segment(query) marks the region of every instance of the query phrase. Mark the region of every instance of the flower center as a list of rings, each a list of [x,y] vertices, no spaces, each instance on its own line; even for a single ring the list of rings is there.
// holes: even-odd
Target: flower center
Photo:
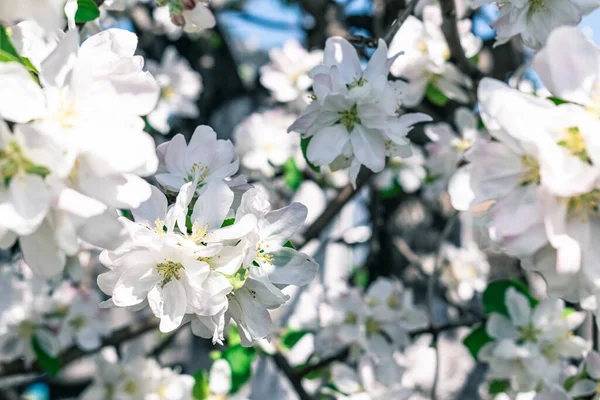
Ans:
[[[8,143],[6,148],[0,151],[0,174],[4,180],[6,186],[10,181],[19,171],[23,171],[29,174],[39,175],[43,178],[49,174],[50,170],[44,166],[35,164],[24,155],[19,145],[15,140]]]
[[[546,0],[531,0],[529,1],[530,5],[530,13],[532,13],[537,12],[546,8],[545,1]]]
[[[389,297],[388,302],[388,306],[392,309],[398,309],[400,305],[400,301],[398,297],[399,296],[393,295]]]
[[[125,393],[133,395],[133,394],[137,393],[138,387],[138,386],[135,382],[130,380],[125,384],[123,389]]]
[[[180,279],[180,270],[184,268],[184,267],[181,263],[177,263],[172,261],[166,261],[168,262],[158,264],[156,267],[157,271],[163,278],[162,283],[162,287],[163,287],[174,278],[178,280]]]
[[[339,118],[338,123],[339,123],[347,127],[348,132],[351,132],[354,128],[356,124],[361,124],[361,120],[358,116],[357,104],[355,104],[348,110],[338,112]]]
[[[362,87],[366,82],[367,84],[367,80],[361,77],[362,78],[356,79],[354,79],[351,83],[346,85],[348,90],[350,90],[357,87]]]
[[[525,341],[534,342],[537,340],[537,336],[542,333],[542,331],[530,324],[526,326],[521,328],[519,332],[520,334],[520,339],[524,340]]]
[[[174,89],[171,85],[169,85],[162,88],[161,87],[160,97],[165,99],[167,100],[172,99],[175,95],[176,93]]]
[[[76,330],[78,330],[84,327],[86,323],[86,319],[85,316],[81,315],[80,315],[70,321],[70,325]]]
[[[368,319],[366,323],[366,332],[368,337],[372,336],[380,331],[381,327],[381,326],[379,322],[372,319]]]
[[[74,96],[70,93],[63,93],[58,94],[59,97],[56,106],[47,118],[60,124],[65,129],[71,129],[76,125],[80,116]]]
[[[355,325],[357,323],[358,315],[352,312],[347,312],[345,316],[344,323],[345,324],[351,325]]]
[[[585,142],[583,137],[578,127],[570,127],[566,129],[566,130],[561,140],[557,142],[558,145],[567,149],[574,156],[578,158],[582,161],[588,163],[592,163],[587,152]]]
[[[27,338],[32,336],[36,329],[36,326],[32,321],[26,320],[21,322],[18,326],[18,335],[23,338]]]
[[[204,181],[210,174],[209,167],[204,165],[201,163],[193,163],[191,171],[187,178],[184,178],[185,182],[191,182],[197,179],[197,187],[201,187],[204,185]]]
[[[532,156],[528,155],[521,156],[521,164],[524,170],[521,176],[520,181],[520,185],[523,186],[530,184],[540,184],[540,166],[538,161]]]
[[[585,222],[593,214],[598,213],[598,205],[600,201],[600,189],[596,189],[584,194],[566,199],[568,212],[568,216],[573,217],[581,217]]]

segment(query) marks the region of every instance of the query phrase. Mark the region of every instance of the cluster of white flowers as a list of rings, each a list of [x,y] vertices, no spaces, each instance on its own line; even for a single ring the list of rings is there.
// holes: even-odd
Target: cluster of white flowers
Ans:
[[[329,166],[333,170],[349,167],[350,180],[355,184],[360,168],[363,164],[373,172],[380,172],[385,168],[386,156],[409,157],[412,151],[406,135],[415,123],[432,120],[429,116],[420,113],[400,114],[406,85],[399,81],[388,81],[389,67],[400,54],[387,58],[387,45],[381,40],[366,69],[363,71],[356,50],[348,41],[338,36],[327,40],[322,64],[312,69],[309,74],[313,79],[313,101],[287,131],[297,131],[305,138],[310,138],[306,154],[309,161],[318,166]]]
[[[364,293],[358,288],[350,288],[338,296],[319,305],[319,321],[322,329],[318,333],[315,340],[317,351],[323,354],[349,347],[352,359],[356,359],[363,353],[373,357],[379,363],[383,363],[391,367],[396,364],[392,359],[394,350],[406,345],[411,341],[408,335],[411,330],[425,327],[428,323],[427,313],[416,308],[413,303],[413,295],[411,290],[403,287],[401,282],[384,278],[378,278]]]
[[[35,276],[21,259],[13,265],[5,265],[0,272],[3,285],[3,299],[0,305],[0,361],[4,362],[24,358],[26,364],[30,364],[38,355],[34,349],[33,342],[47,355],[56,356],[63,349],[74,344],[83,350],[89,351],[100,347],[102,337],[110,334],[105,311],[99,308],[100,298],[97,292],[83,288],[76,288],[65,280],[57,287],[52,287],[47,281]]]
[[[132,400],[142,399],[147,400],[161,399],[176,400],[193,400],[192,389],[195,383],[193,376],[181,374],[175,370],[168,368],[163,368],[154,360],[136,354],[130,351],[120,362],[114,348],[106,347],[96,357],[96,372],[94,382],[80,395],[79,400],[102,400],[109,399]]]
[[[485,345],[479,352],[479,359],[488,363],[489,367],[488,379],[493,380],[508,381],[510,388],[517,392],[540,391],[546,386],[555,387],[559,381],[562,368],[561,362],[570,358],[578,358],[590,349],[590,343],[572,333],[585,320],[585,312],[566,312],[563,300],[547,299],[532,307],[529,299],[512,287],[505,292],[505,302],[508,312],[508,316],[496,313],[491,314],[486,324],[486,331],[493,341]]]
[[[406,54],[399,57],[392,63],[390,71],[393,75],[408,80],[408,85],[403,96],[403,103],[407,106],[414,106],[420,103],[428,91],[435,90],[440,92],[448,98],[463,103],[469,103],[467,91],[472,85],[470,78],[462,73],[455,65],[450,62],[450,51],[441,28],[442,22],[441,11],[439,5],[429,5],[423,9],[423,21],[410,15],[400,28],[391,43],[389,53],[392,56],[403,50]],[[475,57],[480,50],[483,42],[471,33],[471,19],[465,19],[458,22],[461,44],[467,58]]]
[[[214,130],[202,125],[195,131],[187,147],[181,134],[158,148],[163,167],[168,171],[157,175],[157,179],[168,192],[179,192],[175,204],[169,207],[166,196],[157,188],[153,186],[151,198],[132,211],[136,222],[121,217],[121,222],[130,234],[130,240],[117,250],[102,252],[101,260],[111,271],[100,275],[97,280],[101,290],[112,297],[106,305],[139,309],[148,305],[160,320],[160,331],[169,333],[190,320],[194,334],[222,343],[224,327],[231,318],[236,322],[244,345],[249,345],[268,336],[273,329],[269,311],[284,304],[289,297],[280,290],[289,285],[305,285],[315,277],[318,266],[310,257],[293,249],[289,241],[302,226],[307,214],[306,207],[298,203],[272,212],[265,193],[255,188],[246,191],[237,202],[230,186],[239,178],[229,179],[237,172],[238,164],[231,142],[217,139]]]
[[[199,111],[196,102],[203,88],[202,79],[199,73],[193,70],[185,59],[181,58],[173,46],[166,48],[160,64],[153,61],[148,61],[147,64],[148,71],[151,72],[156,79],[160,87],[160,98],[156,107],[148,116],[148,121],[153,128],[163,134],[167,134],[170,129],[169,119],[174,116],[189,118],[195,118],[199,116]]]
[[[481,293],[485,289],[489,277],[490,267],[486,256],[475,243],[471,242],[461,247],[457,247],[451,244],[445,244],[442,249],[445,262],[442,269],[440,279],[447,289],[451,299],[457,302],[468,302],[474,297],[475,293]]]
[[[466,154],[469,164],[461,168],[462,179],[456,179],[452,188],[453,204],[467,206],[493,201],[488,213],[490,235],[508,254],[520,257],[524,267],[542,272],[552,294],[576,302],[581,301],[583,307],[596,311],[597,278],[598,274],[596,243],[600,218],[598,212],[600,164],[598,141],[595,134],[600,127],[597,109],[599,49],[580,32],[573,28],[564,27],[556,30],[550,35],[547,46],[535,56],[532,64],[550,91],[567,103],[555,105],[552,101],[521,93],[500,82],[489,79],[482,80],[478,91],[483,122],[494,140],[481,140],[475,143]]]
[[[37,274],[54,277],[63,270],[67,257],[75,254],[82,240],[104,248],[114,248],[122,243],[121,226],[117,223],[115,209],[136,207],[150,196],[150,186],[139,176],[147,176],[155,172],[158,163],[152,138],[143,131],[144,123],[140,117],[150,112],[156,103],[160,91],[153,77],[142,70],[143,58],[134,55],[138,38],[132,33],[117,29],[110,29],[90,37],[79,46],[77,30],[69,30],[41,63],[38,82],[21,62],[0,62],[0,117],[15,124],[11,131],[6,123],[0,121],[0,173],[3,183],[0,193],[0,227],[2,247],[7,248],[18,238],[27,263]]]

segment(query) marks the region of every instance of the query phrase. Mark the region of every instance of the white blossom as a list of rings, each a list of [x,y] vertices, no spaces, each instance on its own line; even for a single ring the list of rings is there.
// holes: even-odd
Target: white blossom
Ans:
[[[270,63],[261,67],[260,72],[260,81],[263,86],[272,91],[273,96],[277,101],[285,103],[292,101],[302,96],[309,97],[307,92],[312,82],[307,73],[321,62],[323,55],[323,51],[315,50],[310,52],[306,51],[300,43],[294,40],[288,40],[281,49],[272,49],[269,53]]]
[[[433,87],[440,91],[448,98],[463,103],[469,103],[467,91],[472,85],[471,80],[465,75],[453,64],[449,62],[450,51],[441,28],[442,22],[441,11],[439,5],[431,5],[424,8],[422,21],[412,16],[408,17],[394,37],[390,45],[389,54],[392,55],[404,50],[404,55],[396,59],[391,66],[390,72],[395,76],[404,78],[408,80],[408,88],[404,102],[408,106],[414,106],[420,103],[429,87]],[[466,56],[470,58],[475,56],[481,48],[482,42],[471,33],[471,22],[468,18],[457,22],[462,46]]]
[[[281,167],[288,159],[297,155],[300,141],[299,135],[292,133],[288,134],[286,130],[295,121],[295,116],[288,114],[283,109],[274,109],[259,113],[252,114],[238,125],[233,133],[236,152],[240,157],[242,166],[251,170],[257,170],[267,177],[272,177],[275,172],[275,167]]]
[[[161,93],[157,106],[148,116],[148,121],[153,128],[163,134],[167,134],[170,129],[169,118],[176,116],[186,118],[197,118],[199,114],[198,107],[196,103],[203,88],[202,78],[199,73],[193,70],[188,61],[181,57],[173,46],[170,46],[165,49],[160,64],[152,61],[147,61],[147,68],[155,77],[160,87]]]
[[[299,118],[288,130],[299,132],[302,136],[311,138],[307,148],[307,156],[309,161],[316,165],[329,165],[336,169],[350,166],[350,179],[354,184],[362,163],[373,172],[380,172],[385,166],[386,156],[410,156],[410,147],[406,135],[415,123],[431,120],[428,116],[419,113],[399,115],[398,111],[401,104],[396,87],[387,78],[389,67],[397,55],[388,60],[387,55],[387,47],[384,41],[380,39],[378,48],[369,62],[367,68],[363,71],[356,51],[352,45],[343,38],[335,37],[327,40],[323,64],[316,67],[310,73],[314,80],[313,87],[315,98]]]
[[[470,301],[476,293],[481,293],[486,287],[490,270],[490,266],[486,256],[473,241],[461,247],[456,247],[450,244],[446,244],[442,249],[445,259],[445,263],[442,270],[440,279],[449,291],[450,296],[457,301],[462,302]]]
[[[418,146],[411,145],[411,156],[404,158],[398,156],[390,158],[385,169],[375,177],[377,188],[384,189],[389,189],[393,188],[395,183],[399,184],[404,192],[409,193],[413,193],[421,187],[427,175],[427,172],[424,166],[425,162],[425,157],[422,151]]]

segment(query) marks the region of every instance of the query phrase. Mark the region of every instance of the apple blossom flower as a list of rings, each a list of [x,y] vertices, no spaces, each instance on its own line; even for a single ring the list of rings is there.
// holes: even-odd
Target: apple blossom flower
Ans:
[[[461,302],[469,302],[477,292],[481,293],[486,287],[490,270],[490,266],[486,256],[473,241],[461,247],[456,247],[450,244],[445,244],[442,250],[445,262],[442,270],[440,279],[448,290],[450,296],[453,300]]]
[[[235,153],[233,144],[228,140],[218,140],[215,131],[207,125],[197,126],[187,146],[184,136],[180,134],[175,135],[172,140],[161,144],[157,147],[156,151],[160,160],[160,169],[155,178],[161,186],[167,190],[176,193],[187,182],[193,181],[198,173],[197,190],[200,194],[209,183],[226,181],[230,187],[245,183],[245,179],[241,176],[231,178],[239,169],[239,160]]]
[[[275,167],[280,167],[290,158],[298,154],[300,138],[296,133],[287,134],[286,129],[295,121],[295,116],[287,113],[282,109],[274,109],[259,113],[254,113],[239,124],[235,129],[233,135],[236,152],[239,156],[242,166],[251,170],[258,170],[266,177],[272,177],[275,173]]]
[[[390,157],[385,169],[375,177],[375,183],[380,190],[393,189],[395,183],[399,184],[403,191],[407,193],[414,193],[420,188],[427,175],[427,172],[424,166],[425,162],[425,157],[421,149],[417,146],[411,145],[411,156],[404,158],[398,156]]]
[[[63,282],[63,285],[52,294],[57,297],[58,290],[71,293],[60,294],[61,299],[57,300],[59,313],[64,314],[59,330],[58,337],[62,347],[66,348],[74,342],[80,349],[88,351],[93,350],[101,346],[102,338],[106,336],[110,333],[110,329],[105,310],[101,310],[99,306],[101,301],[99,294],[93,290],[76,289],[69,284]]]
[[[116,398],[126,400],[148,399],[193,400],[192,389],[194,385],[194,378],[189,375],[181,374],[171,368],[163,368],[153,359],[144,358],[136,354],[126,354],[123,359],[119,361],[115,349],[111,347],[106,347],[96,357],[96,369],[93,383],[79,396],[80,400],[103,400],[107,398]]]
[[[582,338],[571,333],[585,320],[585,314],[581,312],[565,313],[564,301],[557,299],[547,299],[532,307],[527,297],[511,287],[505,293],[505,301],[508,311],[508,317],[497,313],[492,313],[486,323],[486,331],[493,340],[482,348],[479,354],[480,359],[488,363],[490,368],[488,380],[509,380],[512,389],[519,392],[534,390],[546,382],[551,385],[559,380],[561,360],[580,357],[590,348],[590,344]]]
[[[582,364],[582,370],[585,371],[585,375],[579,380],[577,380],[568,392],[568,396],[564,395],[564,399],[573,400],[579,398],[591,398],[592,400],[596,400],[600,399],[600,354],[596,351],[590,351]]]
[[[379,363],[389,359],[397,347],[407,345],[410,341],[408,334],[410,330],[421,328],[427,325],[427,315],[422,311],[414,308],[412,292],[408,289],[404,289],[401,282],[380,278],[370,286],[364,295],[358,288],[352,288],[319,306],[319,318],[322,329],[316,336],[316,347],[318,352],[333,351],[350,345],[351,353],[355,357],[363,352],[373,355]]]
[[[364,72],[356,51],[352,45],[343,38],[335,37],[327,40],[324,55],[324,63],[314,68],[310,73],[314,80],[314,100],[288,130],[299,132],[304,138],[310,138],[306,154],[309,161],[318,166],[329,165],[335,169],[351,166],[349,171],[351,182],[355,184],[360,167],[363,164],[373,172],[379,172],[384,169],[386,156],[410,156],[410,147],[406,135],[412,128],[412,124],[430,120],[430,117],[419,113],[398,115],[401,104],[397,86],[388,81],[389,66],[399,54],[388,60],[386,43],[382,39]]]
[[[450,52],[441,28],[442,22],[441,11],[439,5],[429,5],[424,8],[422,21],[413,16],[409,16],[395,35],[390,45],[389,54],[392,55],[404,50],[405,55],[396,59],[391,66],[390,71],[393,75],[408,80],[408,90],[404,101],[407,106],[415,106],[421,102],[427,90],[434,88],[438,90],[450,99],[463,103],[469,103],[467,91],[472,85],[470,78],[465,75],[453,64],[449,62]],[[471,20],[466,19],[458,21],[461,44],[467,58],[474,57],[482,47],[482,42],[471,33]]]
[[[98,284],[101,290],[112,297],[107,306],[139,308],[149,304],[153,312],[161,321],[159,329],[168,333],[182,325],[185,313],[197,313],[210,316],[217,314],[227,306],[226,296],[233,288],[221,272],[234,272],[241,266],[242,256],[237,265],[223,265],[224,270],[220,270],[206,258],[218,254],[222,249],[222,245],[211,246],[215,242],[240,238],[251,230],[256,220],[251,218],[221,229],[233,201],[233,193],[223,182],[210,185],[197,199],[191,214],[192,231],[189,235],[186,220],[189,204],[193,196],[196,184],[196,180],[187,183],[182,187],[174,206],[167,211],[167,199],[157,188],[153,188],[153,196],[134,212],[135,223],[121,217],[121,221],[127,228],[133,241],[112,252],[105,251],[101,259],[104,265],[112,270],[98,276]],[[179,235],[175,230],[175,223],[180,231]]]
[[[173,46],[170,46],[165,49],[160,65],[153,61],[147,61],[147,67],[156,79],[161,89],[161,95],[155,110],[148,115],[148,121],[153,128],[163,134],[167,134],[170,129],[169,118],[175,116],[187,118],[197,118],[199,112],[196,102],[203,88],[202,79],[199,73],[193,70],[186,59],[181,58]]]
[[[5,213],[13,216],[0,228],[8,246],[18,234],[26,261],[36,273],[53,277],[62,271],[67,255],[73,255],[79,247],[78,238],[105,248],[114,248],[123,241],[113,208],[136,207],[150,195],[149,185],[141,178],[155,172],[158,163],[152,138],[144,132],[141,116],[150,111],[156,103],[158,88],[152,76],[142,70],[143,59],[134,55],[137,39],[133,33],[117,29],[110,29],[89,38],[79,47],[77,30],[70,30],[41,64],[40,87],[21,63],[12,62],[0,63],[0,86],[5,87],[0,98],[0,116],[15,123],[13,137],[3,128],[3,176],[5,180],[0,202]],[[30,198],[26,191],[35,188],[35,196]],[[27,201],[20,200],[19,196],[28,197]]]
[[[243,263],[244,269],[238,271],[238,281],[233,292],[228,296],[229,304],[226,316],[236,322],[239,330],[242,345],[248,346],[270,334],[273,328],[269,310],[278,308],[290,298],[280,290],[290,285],[303,286],[313,281],[319,266],[311,257],[290,247],[288,242],[302,227],[307,215],[307,208],[298,202],[277,210],[272,210],[266,194],[258,189],[251,189],[242,196],[241,204],[236,212],[236,223],[250,216],[255,216],[258,221],[254,230],[248,233],[243,240],[246,251]]]
[[[378,381],[377,371],[377,367],[372,358],[364,355],[359,361],[356,371],[345,364],[337,362],[331,365],[331,379],[336,388],[339,392],[331,393],[338,399],[363,400],[371,400],[387,398],[392,399],[405,400],[409,398],[413,395],[413,391],[402,386],[400,382],[400,376],[397,375],[394,383],[388,385]]]
[[[3,294],[4,301],[0,310],[0,361],[9,362],[22,357],[26,365],[31,365],[36,358],[36,354],[32,346],[32,340],[36,340],[42,351],[51,356],[56,356],[60,353],[61,345],[55,333],[55,322],[50,316],[55,310],[56,304],[51,295],[51,288],[46,281],[33,275],[25,263],[21,260],[11,266],[5,266],[2,273],[10,271],[2,276],[11,283]],[[20,278],[16,273],[21,274]]]
[[[550,33],[555,29],[564,25],[573,26],[578,25],[584,15],[588,14],[600,6],[599,1],[565,0],[547,0],[515,1],[510,0],[498,2],[501,6],[497,20],[492,24],[497,33],[495,46],[507,43],[512,37],[519,35],[525,44],[531,48],[538,49],[544,45]],[[479,3],[491,3],[492,1],[483,0]]]
[[[289,40],[284,45],[282,49],[272,49],[269,53],[270,63],[261,67],[260,72],[260,81],[262,85],[271,91],[273,96],[277,101],[285,103],[290,102],[305,95],[308,98],[307,92],[313,82],[307,73],[321,62],[324,53],[318,49],[310,52],[306,51],[300,43],[295,40]]]
[[[53,31],[58,29],[62,29],[65,25],[64,12],[64,7],[67,0],[45,0],[41,1],[33,0],[11,0],[0,3],[0,24],[9,26],[15,23],[27,20],[35,21],[42,28],[47,31]]]

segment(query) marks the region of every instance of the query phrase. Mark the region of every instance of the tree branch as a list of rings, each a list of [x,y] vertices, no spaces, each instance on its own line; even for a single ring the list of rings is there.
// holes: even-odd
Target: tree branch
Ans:
[[[375,174],[366,168],[358,176],[355,189],[351,184],[346,185],[338,194],[338,195],[327,207],[322,213],[305,231],[299,240],[294,245],[295,248],[300,249],[306,245],[311,240],[319,236],[319,235],[329,224],[339,212],[353,197],[370,179]]]
[[[306,392],[302,384],[302,374],[300,374],[292,367],[290,365],[285,358],[279,351],[272,355],[274,361],[277,366],[286,376],[294,388],[298,395],[301,400],[313,400],[312,396]]]
[[[140,321],[135,321],[130,325],[115,331],[111,336],[103,340],[101,346],[94,350],[90,351],[85,351],[74,345],[69,348],[59,355],[60,362],[62,367],[67,365],[83,356],[98,353],[103,347],[110,346],[116,346],[122,343],[133,339],[140,335],[157,328],[159,324],[160,320],[152,315]],[[0,376],[2,378],[13,375],[26,374],[38,372],[42,373],[44,372],[40,365],[35,362],[31,367],[27,367],[22,360],[17,360],[7,364],[0,365]]]
[[[458,30],[456,10],[454,0],[441,0],[440,3],[443,22],[442,27],[451,55],[451,60],[455,62],[459,69],[464,73],[473,79],[474,87],[476,88],[479,81],[483,76],[480,70],[473,65],[465,55],[460,39],[460,35]]]
[[[385,41],[388,46],[390,45],[394,37],[406,19],[413,13],[415,8],[418,1],[416,0],[412,0],[407,6],[398,16],[398,18],[394,21],[392,25],[387,32],[384,38]]]

